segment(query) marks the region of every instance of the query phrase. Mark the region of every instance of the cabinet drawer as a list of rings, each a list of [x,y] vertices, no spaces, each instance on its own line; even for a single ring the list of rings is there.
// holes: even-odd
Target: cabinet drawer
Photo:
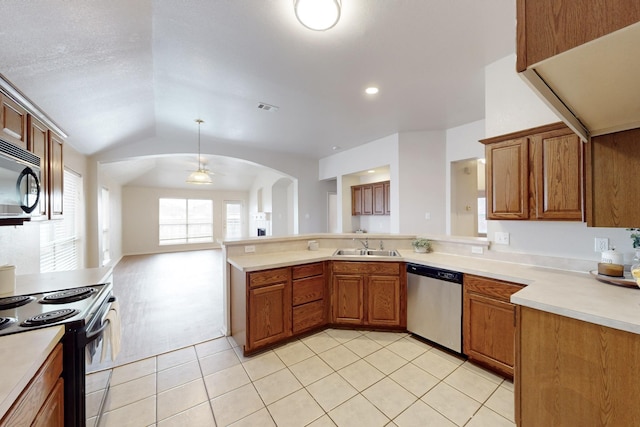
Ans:
[[[295,306],[322,299],[324,295],[325,281],[323,276],[319,276],[315,277],[311,277],[294,281],[293,284],[293,306]]]
[[[324,265],[321,261],[320,263],[315,263],[296,266],[292,267],[292,276],[293,280],[307,277],[314,276],[322,275],[324,272]]]
[[[510,300],[510,296],[525,287],[522,285],[509,282],[464,274],[464,286],[465,292],[473,292],[495,298],[502,301],[509,302]]]
[[[279,269],[275,269],[249,273],[249,287],[252,288],[263,286],[276,283],[288,282],[290,277],[290,270],[287,268],[281,268]]]
[[[401,263],[391,262],[342,262],[338,261],[333,263],[333,272],[341,274],[347,273],[348,274],[374,274],[395,275],[399,275],[401,271]]]
[[[324,304],[322,300],[313,302],[298,306],[293,308],[293,332],[296,333],[325,324]]]

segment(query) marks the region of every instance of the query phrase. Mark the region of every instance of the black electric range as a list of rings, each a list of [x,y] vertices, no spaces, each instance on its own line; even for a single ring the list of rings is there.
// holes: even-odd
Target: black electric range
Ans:
[[[108,324],[107,315],[114,300],[112,282],[87,286],[64,289],[56,291],[0,298],[0,336],[25,332],[39,328],[61,325],[66,329],[62,340],[63,346],[64,410],[66,427],[84,426],[86,419],[85,397],[86,385],[85,381],[87,353],[91,349],[95,350],[96,344],[102,340],[104,332]]]

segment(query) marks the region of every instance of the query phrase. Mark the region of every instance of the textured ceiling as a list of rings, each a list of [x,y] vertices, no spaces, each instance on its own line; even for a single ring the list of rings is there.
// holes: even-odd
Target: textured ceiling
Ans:
[[[88,155],[170,132],[193,133],[193,118],[204,118],[203,137],[235,144],[320,158],[332,154],[332,145],[349,148],[401,131],[441,130],[484,118],[484,66],[515,51],[515,0],[343,0],[342,20],[328,32],[313,32],[300,25],[293,14],[293,0],[1,0],[0,71],[68,133],[68,143]],[[363,89],[372,84],[380,86],[380,93],[374,97],[364,96]],[[260,101],[279,106],[278,112],[266,112],[256,108]],[[183,152],[194,152],[193,139]]]

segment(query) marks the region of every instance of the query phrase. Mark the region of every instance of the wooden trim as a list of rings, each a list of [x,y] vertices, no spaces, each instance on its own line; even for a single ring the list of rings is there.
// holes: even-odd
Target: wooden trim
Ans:
[[[509,140],[522,138],[524,137],[528,137],[534,134],[552,131],[562,129],[570,129],[564,122],[557,122],[551,124],[545,125],[501,135],[480,140],[479,142],[486,145]]]
[[[527,48],[526,25],[526,13],[525,0],[517,0],[516,7],[516,52],[517,56],[516,61],[516,71],[519,72],[526,70],[527,66]]]

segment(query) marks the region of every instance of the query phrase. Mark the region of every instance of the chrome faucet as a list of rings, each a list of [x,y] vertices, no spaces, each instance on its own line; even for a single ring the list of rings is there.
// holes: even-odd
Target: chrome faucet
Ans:
[[[353,238],[354,241],[358,241],[363,245],[365,249],[367,249],[369,248],[369,244],[368,237],[364,240]]]

